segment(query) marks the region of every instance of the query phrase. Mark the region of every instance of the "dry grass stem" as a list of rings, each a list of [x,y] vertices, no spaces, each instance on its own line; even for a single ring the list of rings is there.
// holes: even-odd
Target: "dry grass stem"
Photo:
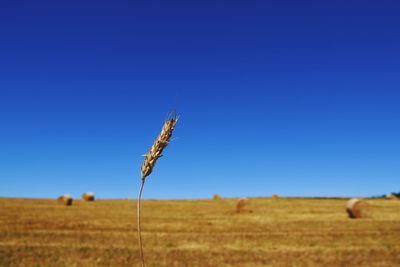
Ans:
[[[141,232],[140,215],[141,201],[141,197],[145,181],[147,176],[151,174],[155,165],[157,161],[162,155],[163,150],[166,148],[169,143],[178,118],[174,111],[165,121],[161,131],[157,138],[154,142],[149,151],[145,156],[145,159],[141,167],[141,180],[142,180],[138,196],[137,207],[137,224],[139,247],[142,266],[146,266],[143,252]]]

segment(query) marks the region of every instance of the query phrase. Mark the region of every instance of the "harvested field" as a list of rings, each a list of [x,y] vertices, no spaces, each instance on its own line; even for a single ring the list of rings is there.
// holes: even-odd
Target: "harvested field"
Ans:
[[[170,201],[143,201],[142,220],[142,232],[146,259],[148,266],[289,266],[400,266],[400,201],[374,200],[367,200],[372,208],[372,216],[356,220],[349,219],[345,209],[347,199],[296,199],[286,198],[275,201],[268,198],[251,199],[252,213],[237,214],[234,209],[238,199],[204,200]],[[91,203],[80,200],[74,201],[74,206],[66,207],[52,200],[9,199],[3,198],[0,202],[0,266],[140,266],[136,230],[135,201],[125,200],[97,200]]]

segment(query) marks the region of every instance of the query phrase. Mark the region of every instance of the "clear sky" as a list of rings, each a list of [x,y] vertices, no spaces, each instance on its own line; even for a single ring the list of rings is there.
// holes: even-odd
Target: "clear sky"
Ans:
[[[143,157],[159,132],[167,114],[175,107],[181,116],[174,135],[177,139],[172,142],[149,177],[144,192],[144,198],[207,198],[216,193],[226,196],[268,196],[274,193],[289,196],[368,196],[400,190],[400,6],[394,1],[241,1],[184,1],[180,2],[126,1],[6,1],[0,3],[0,196],[29,197],[54,197],[67,192],[78,198],[83,191],[94,191],[99,198],[132,198],[137,194]]]

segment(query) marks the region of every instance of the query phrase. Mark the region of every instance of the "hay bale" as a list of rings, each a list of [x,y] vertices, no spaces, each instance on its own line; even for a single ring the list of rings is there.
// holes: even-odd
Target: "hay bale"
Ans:
[[[67,206],[71,206],[73,202],[73,198],[69,195],[67,194],[63,194],[65,195],[61,195],[57,200],[58,202]]]
[[[350,218],[354,219],[358,218],[362,218],[367,216],[367,206],[366,202],[360,199],[354,198],[353,198],[349,200],[346,205],[346,210]]]
[[[249,199],[247,198],[240,198],[237,203],[236,206],[236,211],[237,213],[241,213],[244,212],[249,211],[248,209]]]
[[[215,194],[213,197],[214,200],[219,200],[223,198],[219,195],[219,194]]]
[[[387,194],[386,197],[386,199],[393,200],[399,199],[398,198],[396,195],[392,194]]]
[[[270,197],[273,199],[279,199],[279,196],[276,194],[274,194]]]
[[[86,192],[82,194],[82,199],[86,201],[94,201],[95,199],[94,193],[92,192]]]

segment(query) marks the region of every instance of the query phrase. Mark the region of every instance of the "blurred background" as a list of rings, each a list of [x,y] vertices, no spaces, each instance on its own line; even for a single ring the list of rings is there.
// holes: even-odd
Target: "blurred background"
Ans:
[[[211,1],[191,2],[161,2],[101,1],[1,1],[0,10],[0,196],[27,197],[54,197],[66,192],[79,197],[82,192],[93,191],[100,198],[134,198],[139,186],[141,165],[145,154],[158,134],[167,115],[175,108],[181,116],[174,134],[175,139],[166,150],[148,181],[143,197],[159,199],[208,198],[217,193],[225,197],[281,195],[289,196],[371,196],[399,190],[400,166],[400,75],[400,31],[399,5],[392,3],[349,2],[322,3],[281,1],[277,3],[258,1],[244,3]]]

